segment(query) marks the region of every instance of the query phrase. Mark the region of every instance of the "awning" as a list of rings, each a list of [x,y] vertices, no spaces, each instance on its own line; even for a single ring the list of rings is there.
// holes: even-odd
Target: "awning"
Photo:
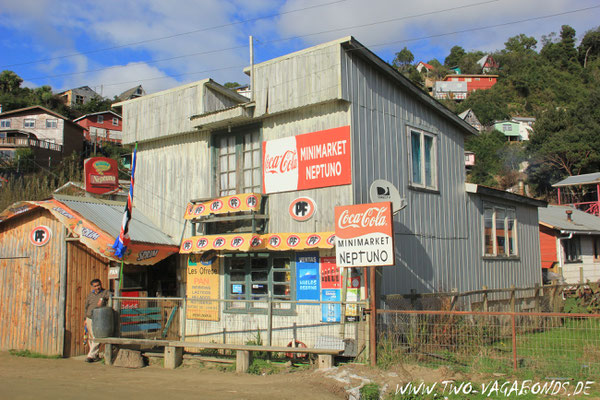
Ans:
[[[260,210],[262,198],[261,194],[253,193],[245,193],[222,197],[195,204],[189,202],[188,204],[184,218],[189,220],[207,216],[214,214],[223,214],[243,212],[256,212]]]
[[[99,228],[97,223],[92,222],[62,202],[55,199],[43,201],[28,201],[15,203],[0,214],[0,223],[19,215],[39,207],[46,209],[74,235],[84,245],[96,253],[104,257],[117,262],[122,261],[127,264],[152,265],[177,252],[178,246],[168,243],[146,243],[135,241],[133,237],[122,260],[115,257],[112,247],[116,237]],[[107,207],[102,204],[95,204],[96,207]],[[87,207],[94,207],[94,203],[88,203]],[[80,201],[85,202],[84,197]]]
[[[200,253],[212,250],[238,252],[271,251],[292,251],[322,249],[332,249],[335,245],[335,236],[334,232],[322,232],[318,233],[284,233],[254,234],[250,233],[196,236],[184,239],[181,244],[179,252],[183,254],[196,253]]]

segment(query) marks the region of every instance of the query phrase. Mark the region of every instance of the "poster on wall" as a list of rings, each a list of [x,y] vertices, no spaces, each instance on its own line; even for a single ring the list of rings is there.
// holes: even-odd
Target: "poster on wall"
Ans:
[[[267,194],[281,192],[301,190],[350,184],[351,180],[350,125],[336,128],[272,140],[263,142],[263,192]]]
[[[349,276],[347,282],[346,301],[351,302],[355,302],[359,301],[360,297],[360,290],[361,278],[358,273],[352,270],[351,272],[351,276]],[[345,315],[346,321],[350,322],[354,322],[359,321],[359,309],[357,304],[347,304],[345,310]]]
[[[322,322],[341,322],[341,304],[322,304]],[[341,296],[340,293],[340,289],[322,289],[321,301],[340,301]]]
[[[218,301],[209,301],[219,299],[219,281],[220,276],[219,259],[213,251],[202,255],[190,255],[188,259],[186,293],[188,301],[187,306],[186,318],[190,319],[210,321],[219,321],[219,311],[220,309]]]
[[[303,252],[296,255],[296,286],[297,300],[314,300],[318,301],[320,292],[319,283],[319,252]]]
[[[341,289],[341,275],[340,268],[336,266],[336,261],[335,257],[322,257],[320,266],[321,278],[321,285],[322,289]]]

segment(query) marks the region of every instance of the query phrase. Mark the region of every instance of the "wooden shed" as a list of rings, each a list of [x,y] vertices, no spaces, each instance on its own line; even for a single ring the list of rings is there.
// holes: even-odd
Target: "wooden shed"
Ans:
[[[106,208],[122,213],[122,203],[99,204],[83,200],[61,200],[53,199],[42,202],[18,202],[0,214],[0,350],[26,350],[48,355],[75,356],[87,352],[83,343],[84,305],[91,279],[100,278],[105,286],[109,285],[108,272],[111,262],[117,261],[105,247],[115,236],[103,229],[97,218],[77,212],[75,202],[92,209],[108,224],[114,225]],[[178,250],[165,239],[161,245],[153,244],[155,248],[160,248],[155,259],[137,261],[140,249],[147,249],[149,244],[133,243],[129,255],[124,259],[127,264],[153,264]]]

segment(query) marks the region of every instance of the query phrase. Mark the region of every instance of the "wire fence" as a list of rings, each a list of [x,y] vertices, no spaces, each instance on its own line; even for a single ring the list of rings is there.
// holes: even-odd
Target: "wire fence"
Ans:
[[[538,376],[553,377],[587,378],[600,376],[600,314],[529,313],[454,311],[378,310],[378,364],[385,366],[397,363],[415,363],[434,366],[446,366],[472,372],[493,373],[508,373],[527,370]]]
[[[256,345],[319,348],[341,350],[343,356],[356,357],[366,353],[368,329],[363,312],[366,304],[359,302],[319,301],[294,301],[263,298],[255,300],[218,300],[179,298],[113,297],[113,307],[117,312],[116,337],[144,339],[157,339],[204,343],[218,343],[235,345],[246,344]]]

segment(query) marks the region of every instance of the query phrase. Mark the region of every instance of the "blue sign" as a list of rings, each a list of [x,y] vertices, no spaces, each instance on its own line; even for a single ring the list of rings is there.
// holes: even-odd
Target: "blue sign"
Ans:
[[[319,252],[304,252],[296,254],[296,288],[297,300],[319,300],[320,283],[319,274]]]
[[[341,318],[341,304],[322,304],[322,322],[340,322]],[[322,301],[340,301],[341,296],[340,289],[322,289]]]

